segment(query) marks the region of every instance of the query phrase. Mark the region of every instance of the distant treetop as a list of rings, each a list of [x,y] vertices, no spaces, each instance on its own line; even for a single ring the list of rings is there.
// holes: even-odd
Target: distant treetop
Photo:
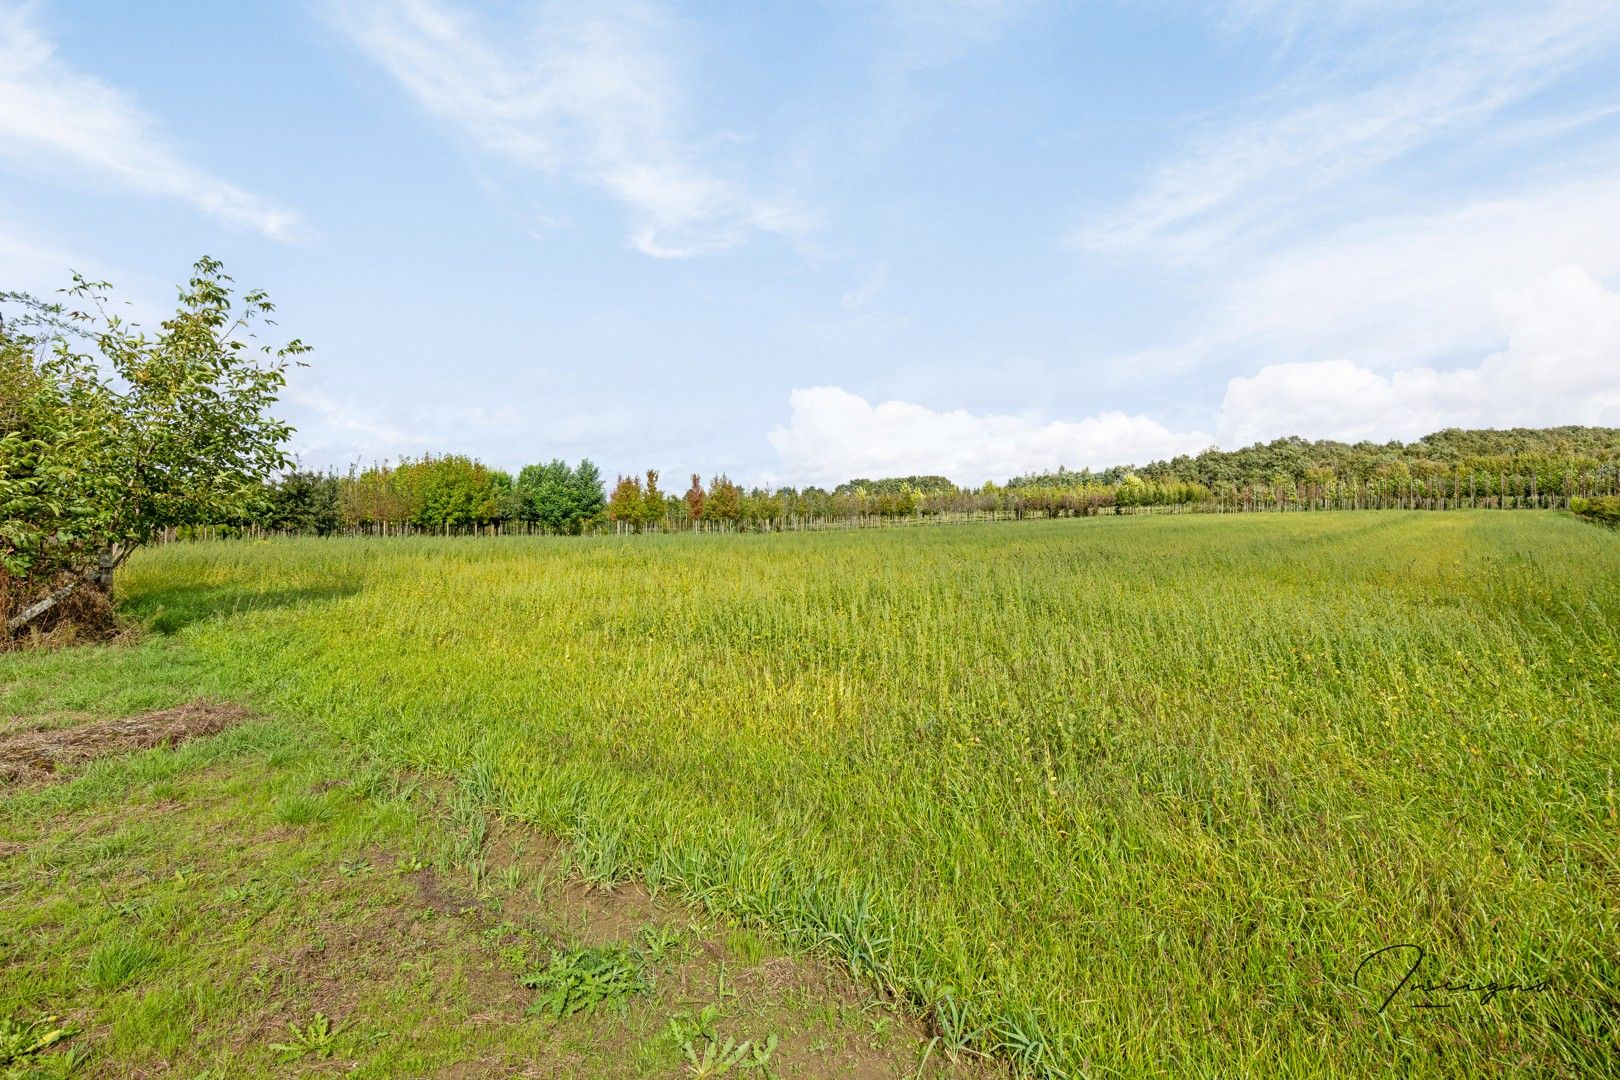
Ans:
[[[1309,470],[1328,470],[1345,479],[1366,479],[1402,465],[1415,471],[1464,466],[1475,472],[1489,470],[1555,472],[1562,469],[1581,470],[1620,460],[1620,428],[1565,426],[1534,429],[1445,429],[1410,443],[1361,441],[1353,444],[1332,440],[1308,440],[1295,435],[1230,451],[1211,448],[1195,456],[1184,455],[1138,467],[1118,466],[1097,472],[1064,470],[1010,480],[1008,487],[1056,485],[1086,482],[1115,483],[1132,472],[1147,479],[1192,481],[1207,485],[1269,483],[1283,477],[1301,480]]]
[[[900,495],[907,494],[930,495],[952,493],[958,489],[947,477],[936,475],[886,478],[876,480],[864,479],[854,479],[837,486],[834,495]]]

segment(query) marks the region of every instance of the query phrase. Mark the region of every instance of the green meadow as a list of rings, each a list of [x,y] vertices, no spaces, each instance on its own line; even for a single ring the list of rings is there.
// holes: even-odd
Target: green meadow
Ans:
[[[1555,512],[1389,512],[1131,517],[842,533],[564,538],[316,539],[180,544],[139,552],[118,580],[120,605],[148,625],[140,644],[0,657],[0,713],[140,708],[198,694],[241,703],[389,768],[443,781],[492,816],[564,841],[574,871],[599,883],[631,882],[760,934],[779,950],[830,957],[874,997],[890,997],[927,1022],[937,1053],[1041,1076],[1567,1076],[1615,1073],[1620,1038],[1620,535]]]

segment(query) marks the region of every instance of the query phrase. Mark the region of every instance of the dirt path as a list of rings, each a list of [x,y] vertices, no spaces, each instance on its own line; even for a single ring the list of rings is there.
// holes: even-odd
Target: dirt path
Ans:
[[[633,1077],[693,1076],[891,1078],[974,1074],[934,1046],[922,1027],[814,958],[782,954],[760,930],[725,923],[633,884],[603,890],[580,881],[564,847],[526,827],[485,818],[450,787],[380,768],[315,734],[229,706],[197,702],[155,714],[58,726],[14,721],[0,731],[0,927],[0,1019],[69,1033],[28,1060],[82,1076]],[[100,767],[93,785],[72,781],[89,758],[199,740],[183,755],[164,750]]]

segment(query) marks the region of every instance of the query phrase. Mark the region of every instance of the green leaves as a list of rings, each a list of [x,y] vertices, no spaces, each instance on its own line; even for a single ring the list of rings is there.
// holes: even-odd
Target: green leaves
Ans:
[[[95,467],[102,438],[100,428],[110,420],[85,378],[54,354],[36,354],[33,339],[12,333],[0,339],[0,417],[6,425],[0,436],[0,565],[13,577],[48,579],[82,559],[98,531],[104,527],[106,512],[96,496],[108,493]]]
[[[337,1040],[346,1028],[347,1024],[334,1024],[323,1012],[316,1012],[308,1025],[301,1027],[290,1021],[287,1026],[290,1033],[290,1042],[270,1043],[268,1048],[278,1053],[278,1063],[289,1064],[311,1054],[321,1061],[332,1057]]]
[[[267,491],[262,521],[266,528],[308,534],[327,535],[336,531],[340,524],[339,512],[341,480],[335,475],[304,470],[294,470],[286,473]]]
[[[534,521],[535,480],[527,468],[516,486],[509,475],[463,455],[426,456],[417,459],[406,458],[393,465],[374,465],[362,471],[352,469],[345,478],[332,478],[336,500],[334,528],[338,524],[366,527],[379,524],[410,525],[423,530],[458,529],[516,518]],[[295,523],[289,524],[271,518],[272,528],[303,528]]]
[[[604,505],[601,480],[596,466],[587,459],[572,469],[559,458],[546,464],[526,466],[521,470],[513,487],[516,517],[524,521],[539,524],[551,532],[576,533],[602,513]]]
[[[631,996],[648,990],[652,987],[644,972],[642,960],[637,952],[620,943],[601,946],[553,951],[547,965],[518,977],[520,985],[540,991],[528,1011],[561,1019],[582,1012],[593,1012],[604,1005],[622,1010]]]
[[[1571,510],[1578,515],[1591,520],[1614,526],[1620,526],[1620,497],[1610,496],[1606,497],[1585,498],[1577,497],[1571,500]]]
[[[28,1024],[10,1017],[0,1017],[0,1066],[12,1066],[24,1063],[72,1034],[72,1030],[61,1024],[62,1017],[47,1015]]]

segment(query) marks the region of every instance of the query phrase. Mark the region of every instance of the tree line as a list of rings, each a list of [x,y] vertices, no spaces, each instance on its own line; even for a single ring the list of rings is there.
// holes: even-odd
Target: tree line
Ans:
[[[328,535],[343,532],[368,533],[462,531],[515,522],[547,533],[578,534],[600,523],[605,502],[599,470],[587,459],[572,467],[560,460],[523,467],[515,477],[462,454],[404,458],[396,463],[349,469],[347,474],[294,469],[266,483],[259,496],[232,520],[210,524],[274,532]]]
[[[690,475],[685,490],[666,487],[658,470],[617,478],[609,490],[589,459],[571,467],[559,459],[508,474],[463,455],[426,456],[339,473],[293,470],[267,483],[251,512],[219,525],[275,533],[338,534],[513,532],[579,535],[587,532],[772,531],[911,519],[990,520],[1155,512],[1239,512],[1344,509],[1501,509],[1568,508],[1620,494],[1620,432],[1614,428],[1562,428],[1440,432],[1412,443],[1354,444],[1286,438],[1233,451],[1217,450],[1136,467],[1050,471],[964,488],[939,475],[853,480],[829,488],[743,486],[725,476]]]

